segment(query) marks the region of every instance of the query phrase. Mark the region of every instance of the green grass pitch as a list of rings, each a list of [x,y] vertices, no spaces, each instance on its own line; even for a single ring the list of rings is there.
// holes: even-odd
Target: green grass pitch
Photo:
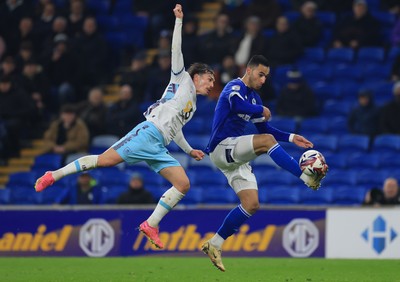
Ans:
[[[106,258],[46,258],[42,257],[28,258],[4,258],[0,259],[0,281],[92,281],[172,281],[176,282],[187,281],[191,282],[200,281],[239,281],[243,282],[264,281],[281,281],[285,282],[298,281],[330,281],[334,282],[345,281],[383,281],[387,282],[400,281],[400,260],[345,260],[270,258],[224,258],[224,263],[227,270],[224,274],[213,266],[207,257],[150,257]]]

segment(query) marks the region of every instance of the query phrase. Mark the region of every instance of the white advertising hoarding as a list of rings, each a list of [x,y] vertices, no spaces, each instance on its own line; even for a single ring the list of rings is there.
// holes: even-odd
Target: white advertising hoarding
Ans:
[[[375,209],[328,209],[327,213],[326,228],[326,258],[400,258],[400,209],[385,209],[377,208]]]

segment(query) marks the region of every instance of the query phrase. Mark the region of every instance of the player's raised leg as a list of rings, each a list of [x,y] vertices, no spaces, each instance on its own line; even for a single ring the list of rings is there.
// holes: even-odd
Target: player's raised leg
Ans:
[[[184,170],[181,166],[174,166],[170,167],[167,167],[161,170],[160,174],[169,181],[173,186],[165,192],[161,197],[154,211],[147,220],[140,224],[139,229],[156,247],[161,249],[163,248],[163,244],[159,238],[158,234],[159,230],[158,226],[163,217],[178,204],[178,203],[185,195],[188,191],[190,186],[189,180]]]
[[[49,171],[45,173],[42,177],[38,178],[36,182],[35,187],[36,192],[41,192],[49,186],[53,185],[57,181],[63,177],[71,174],[92,169],[98,167],[108,167],[116,165],[124,161],[119,154],[112,148],[110,148],[100,155],[90,155],[82,157],[76,160],[57,170],[53,171]]]

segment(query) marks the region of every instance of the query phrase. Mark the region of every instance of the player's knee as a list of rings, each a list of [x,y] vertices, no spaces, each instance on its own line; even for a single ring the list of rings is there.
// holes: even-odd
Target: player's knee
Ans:
[[[259,146],[261,151],[266,152],[277,143],[277,142],[273,135],[269,134],[262,134],[257,137],[260,138]]]
[[[258,201],[249,201],[251,202],[243,203],[242,204],[242,205],[247,212],[253,215],[254,214],[259,210],[260,206]]]
[[[188,178],[187,179],[183,179],[174,184],[174,187],[179,191],[184,194],[185,194],[189,191],[190,187],[190,182]]]

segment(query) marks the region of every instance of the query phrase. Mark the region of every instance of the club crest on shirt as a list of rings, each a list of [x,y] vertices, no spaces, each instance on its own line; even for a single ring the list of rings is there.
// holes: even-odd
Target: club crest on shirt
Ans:
[[[232,90],[237,91],[239,91],[240,90],[240,86],[238,85],[233,85],[232,88]]]
[[[190,115],[193,111],[193,105],[192,101],[188,101],[184,109],[182,109],[181,114],[180,114],[182,118],[186,120],[190,118]]]
[[[256,101],[254,97],[252,100],[252,104],[255,105],[256,103]]]

